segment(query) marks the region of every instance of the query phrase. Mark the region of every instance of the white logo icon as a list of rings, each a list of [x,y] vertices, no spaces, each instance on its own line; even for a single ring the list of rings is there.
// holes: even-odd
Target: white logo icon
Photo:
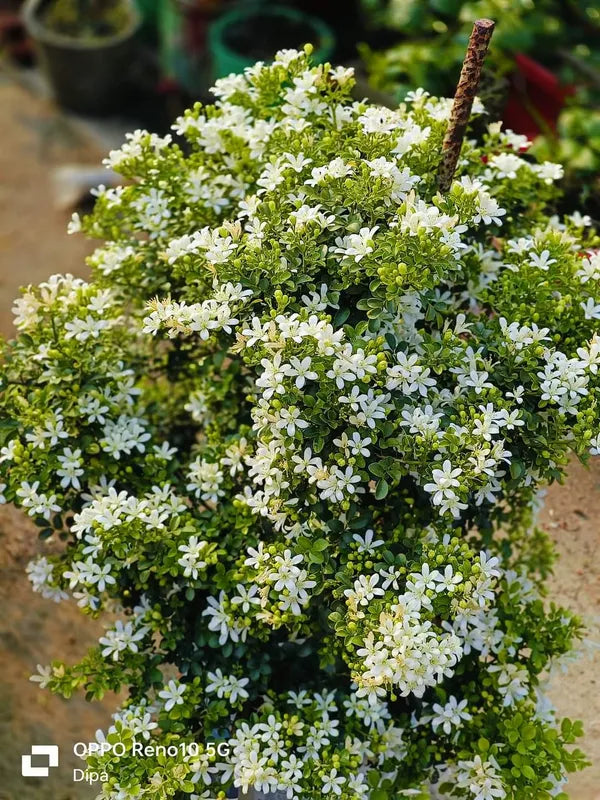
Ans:
[[[49,777],[49,768],[59,766],[59,749],[57,745],[32,745],[30,754],[22,755],[21,760],[21,774],[25,777]],[[34,767],[32,764],[32,756],[36,755],[47,756],[48,762],[48,766]]]

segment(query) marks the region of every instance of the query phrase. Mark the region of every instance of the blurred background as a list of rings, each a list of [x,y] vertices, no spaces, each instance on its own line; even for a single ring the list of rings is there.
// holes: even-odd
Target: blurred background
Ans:
[[[316,61],[333,60],[355,66],[359,81],[357,93],[393,106],[409,89],[421,86],[434,94],[452,95],[474,18],[488,16],[497,22],[480,94],[493,117],[534,140],[534,151],[543,158],[560,160],[568,166],[566,184],[571,201],[585,204],[598,215],[600,143],[600,5],[593,0],[317,0],[33,0],[0,0],[0,51],[5,71],[14,73],[35,92],[53,96],[62,108],[86,116],[109,119],[119,115],[129,127],[140,124],[159,132],[167,128],[171,119],[193,100],[209,98],[207,91],[214,79],[243,69],[257,60],[268,60],[277,49],[313,42]]]
[[[71,211],[90,205],[92,187],[116,179],[99,165],[106,151],[121,144],[126,131],[139,127],[164,134],[177,114],[196,100],[210,101],[208,89],[215,78],[240,71],[257,60],[269,60],[278,49],[313,43],[315,59],[353,65],[357,76],[356,95],[394,107],[408,90],[421,86],[435,94],[452,95],[474,19],[486,16],[497,23],[479,94],[493,118],[533,140],[532,150],[541,158],[565,163],[563,210],[579,209],[600,226],[600,4],[590,0],[280,0],[29,0],[0,0],[0,335],[12,336],[11,307],[21,285],[39,282],[56,271],[85,276],[90,243],[65,234]],[[27,561],[46,547],[26,520],[13,510],[0,508],[0,800],[77,800],[96,796],[94,789],[72,781],[72,768],[83,766],[70,752],[75,742],[93,739],[96,728],[108,726],[116,697],[91,706],[80,696],[67,702],[48,695],[28,680],[37,663],[46,664],[57,656],[73,662],[82,655],[102,628],[67,603],[56,606],[32,593],[24,571]],[[600,800],[600,659],[595,655],[600,638],[600,465],[597,458],[589,472],[574,463],[567,486],[551,488],[541,522],[554,536],[561,557],[551,591],[582,615],[589,625],[591,643],[578,662],[553,680],[552,697],[561,712],[585,721],[584,748],[596,764],[568,784],[572,800]],[[45,781],[20,777],[20,755],[38,742],[61,745],[62,765]]]

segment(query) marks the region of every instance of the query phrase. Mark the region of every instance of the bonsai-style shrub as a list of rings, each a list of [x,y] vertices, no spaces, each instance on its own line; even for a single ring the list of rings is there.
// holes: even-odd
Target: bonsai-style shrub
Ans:
[[[90,258],[92,282],[59,275],[25,291],[14,307],[18,338],[3,347],[1,456],[5,499],[23,507],[39,526],[48,551],[27,569],[35,589],[56,602],[71,596],[91,616],[107,609],[119,616],[81,663],[43,666],[34,680],[65,697],[82,688],[90,699],[126,687],[130,693],[88,767],[103,776],[102,798],[222,798],[230,788],[283,791],[288,799],[446,797],[486,800],[560,797],[565,774],[586,764],[575,743],[581,723],[556,719],[541,690],[549,669],[569,654],[583,630],[577,617],[545,600],[543,580],[552,566],[552,546],[534,521],[542,487],[563,477],[569,457],[598,453],[600,262],[586,217],[551,217],[561,167],[528,159],[524,140],[491,121],[481,142],[466,140],[454,181],[445,196],[436,189],[436,172],[451,102],[416,90],[394,111],[351,100],[352,71],[309,64],[307,51],[279,51],[274,62],[216,82],[216,106],[188,110],[173,126],[185,145],[138,130],[105,162],[129,181],[121,189],[100,189],[94,212],[70,227],[106,241]]]

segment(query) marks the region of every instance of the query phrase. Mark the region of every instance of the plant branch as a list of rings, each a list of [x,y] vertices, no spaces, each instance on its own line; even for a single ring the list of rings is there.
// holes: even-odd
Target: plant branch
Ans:
[[[447,130],[444,139],[442,149],[442,157],[438,171],[438,186],[441,192],[447,192],[450,187],[456,168],[473,103],[479,84],[483,65],[495,24],[490,19],[479,19],[474,24],[456,91]]]

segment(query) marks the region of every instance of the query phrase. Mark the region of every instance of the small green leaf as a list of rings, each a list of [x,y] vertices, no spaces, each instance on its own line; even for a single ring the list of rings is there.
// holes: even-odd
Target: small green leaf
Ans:
[[[384,499],[387,495],[390,487],[386,480],[383,478],[378,482],[375,493],[375,497],[378,501]]]

